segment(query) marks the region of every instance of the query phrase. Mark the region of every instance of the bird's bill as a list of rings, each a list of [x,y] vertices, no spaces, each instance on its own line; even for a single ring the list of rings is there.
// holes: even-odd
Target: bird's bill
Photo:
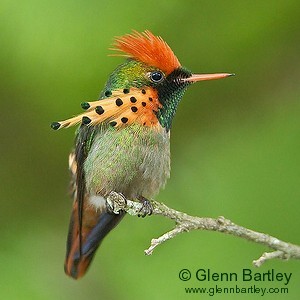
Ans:
[[[188,78],[184,78],[183,81],[188,82],[195,82],[209,80],[213,80],[225,78],[230,76],[234,76],[236,74],[228,73],[216,73],[214,74],[192,74],[192,76]]]

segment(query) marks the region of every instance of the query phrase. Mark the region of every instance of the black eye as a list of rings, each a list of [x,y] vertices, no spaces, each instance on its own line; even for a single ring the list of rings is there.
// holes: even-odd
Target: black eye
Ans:
[[[158,71],[153,71],[155,72],[150,73],[150,78],[153,82],[157,83],[161,82],[164,78],[164,76],[162,72]]]

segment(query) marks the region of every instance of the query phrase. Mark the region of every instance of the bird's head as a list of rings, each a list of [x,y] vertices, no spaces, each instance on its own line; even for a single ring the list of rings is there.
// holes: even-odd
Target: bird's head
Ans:
[[[141,33],[134,31],[133,33],[115,39],[114,49],[120,52],[115,56],[123,56],[127,57],[126,61],[117,67],[109,77],[104,89],[100,95],[100,100],[92,102],[83,102],[82,106],[87,112],[73,118],[60,122],[56,122],[52,123],[52,128],[55,129],[72,126],[80,122],[88,126],[101,124],[106,122],[116,128],[121,127],[135,123],[139,123],[145,126],[162,127],[169,130],[179,103],[187,87],[193,83],[199,81],[224,78],[233,75],[229,73],[205,74],[194,74],[182,66],[173,52],[166,42],[160,37],[153,35],[149,30]]]

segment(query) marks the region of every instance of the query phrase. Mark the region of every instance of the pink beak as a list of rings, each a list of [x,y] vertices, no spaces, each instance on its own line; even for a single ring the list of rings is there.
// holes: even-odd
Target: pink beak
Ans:
[[[226,73],[217,73],[213,74],[192,74],[192,76],[191,77],[182,79],[183,81],[194,82],[208,80],[212,80],[225,78],[230,76],[234,76],[236,74]]]

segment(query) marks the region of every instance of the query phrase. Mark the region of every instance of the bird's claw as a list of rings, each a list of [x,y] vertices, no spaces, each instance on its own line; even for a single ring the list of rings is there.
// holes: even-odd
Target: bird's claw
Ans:
[[[147,199],[141,196],[140,198],[139,196],[139,200],[142,205],[142,206],[138,213],[138,217],[143,217],[143,218],[147,215],[151,215],[153,211],[153,207],[150,201]]]

